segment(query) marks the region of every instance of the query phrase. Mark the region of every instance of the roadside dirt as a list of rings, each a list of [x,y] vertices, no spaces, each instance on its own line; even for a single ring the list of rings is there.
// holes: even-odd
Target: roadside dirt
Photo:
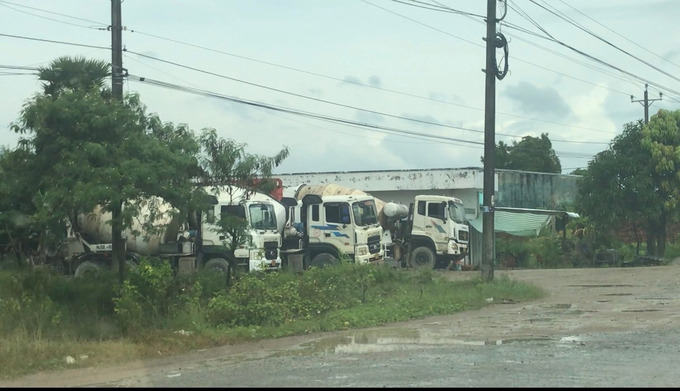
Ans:
[[[520,270],[496,271],[495,276],[507,275],[513,280],[530,283],[541,287],[549,293],[547,297],[531,303],[502,304],[501,298],[494,298],[496,304],[479,310],[443,318],[450,328],[454,325],[472,338],[501,339],[520,337],[562,335],[617,331],[633,331],[637,329],[676,327],[680,326],[680,265],[666,266],[613,268],[541,270]],[[450,279],[468,278],[462,273],[454,274],[448,273]]]
[[[494,304],[482,309],[451,315],[433,317],[383,326],[366,330],[366,335],[414,334],[408,330],[418,334],[422,343],[450,343],[454,341],[473,344],[498,344],[511,340],[533,340],[558,336],[564,338],[574,335],[623,331],[680,329],[680,265],[646,267],[543,270],[495,270],[495,277],[507,276],[513,280],[531,283],[543,288],[549,293],[544,299],[525,303],[507,303],[501,298],[489,298]],[[41,373],[6,382],[0,382],[1,387],[65,387],[113,384],[140,384],[140,380],[131,383],[125,379],[141,379],[153,372],[195,366],[197,361],[254,358],[261,359],[286,352],[290,354],[304,354],[303,347],[319,345],[320,341],[333,341],[358,331],[354,330],[309,335],[220,347],[174,357],[167,357],[115,366]],[[454,280],[476,278],[480,272],[444,271],[445,277]]]

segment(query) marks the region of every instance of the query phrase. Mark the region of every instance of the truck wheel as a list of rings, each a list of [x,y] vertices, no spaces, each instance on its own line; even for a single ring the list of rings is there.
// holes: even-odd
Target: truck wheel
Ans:
[[[126,267],[128,271],[132,271],[137,270],[138,264],[138,263],[131,259],[126,259],[125,261]]]
[[[412,268],[425,268],[434,269],[436,262],[435,254],[430,248],[426,247],[417,247],[411,252],[410,261],[409,263]]]
[[[212,258],[206,262],[204,266],[204,270],[209,271],[218,272],[226,275],[229,271],[230,266],[228,261],[222,258]]]
[[[76,269],[74,275],[76,277],[89,277],[94,275],[99,272],[101,266],[97,263],[92,261],[83,261]]]
[[[127,253],[125,256],[125,263],[128,270],[136,270],[139,264],[139,257],[137,254],[131,253]]]
[[[332,266],[336,265],[340,262],[336,257],[331,254],[327,253],[320,253],[313,257],[310,263],[309,267],[316,267],[320,268],[326,266]]]

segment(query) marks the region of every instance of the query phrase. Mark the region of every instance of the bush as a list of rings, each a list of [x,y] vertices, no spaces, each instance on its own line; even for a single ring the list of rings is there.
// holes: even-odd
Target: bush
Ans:
[[[117,290],[113,299],[117,321],[121,331],[126,335],[134,335],[149,327],[164,328],[175,326],[189,327],[200,325],[196,320],[203,319],[204,303],[214,296],[226,290],[227,286],[225,276],[211,271],[188,275],[175,275],[168,262],[156,262],[142,257],[137,268],[130,271],[126,280]]]
[[[212,298],[208,304],[207,315],[211,324],[231,327],[246,326],[276,326],[295,320],[306,320],[318,318],[329,312],[352,308],[367,301],[367,296],[374,298],[386,295],[396,288],[398,273],[390,268],[370,265],[358,265],[342,261],[338,266],[310,269],[301,274],[285,273],[250,273],[243,275],[226,291]],[[394,284],[385,282],[393,279]]]

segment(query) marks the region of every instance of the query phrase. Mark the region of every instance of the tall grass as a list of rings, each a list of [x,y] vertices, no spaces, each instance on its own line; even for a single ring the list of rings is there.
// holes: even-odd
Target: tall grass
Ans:
[[[533,299],[544,294],[538,288],[501,277],[486,284],[477,278],[456,282],[446,281],[440,273],[431,270],[417,271],[397,270],[384,266],[360,265],[344,262],[337,266],[294,273],[285,271],[240,274],[228,284],[222,275],[200,273],[189,276],[175,276],[167,264],[143,260],[121,285],[114,274],[102,272],[91,278],[71,278],[55,274],[48,269],[0,270],[0,378],[9,378],[37,371],[72,366],[86,366],[148,358],[236,342],[317,332],[366,327],[434,315],[449,314],[488,305],[485,299],[489,297],[520,301]],[[67,364],[66,357],[71,357],[71,364]]]

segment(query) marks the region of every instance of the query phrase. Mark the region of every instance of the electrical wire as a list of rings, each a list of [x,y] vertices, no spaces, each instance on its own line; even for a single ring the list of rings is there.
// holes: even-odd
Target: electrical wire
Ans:
[[[100,49],[106,49],[108,50],[110,48],[96,46],[77,44],[71,44],[77,46],[90,47]],[[70,44],[65,42],[48,40],[38,39],[34,39],[36,40],[53,43]],[[0,34],[5,36],[18,37],[5,34]],[[428,123],[431,124],[440,126],[440,124],[432,123]],[[516,137],[518,136],[513,136],[507,135],[510,137]],[[0,2],[4,3],[8,3],[7,2],[1,1]],[[407,118],[401,117],[398,118],[405,119]],[[567,142],[566,140],[562,140],[562,141]],[[361,84],[365,87],[366,85]],[[559,141],[557,140],[552,140],[555,141]],[[459,129],[463,129],[465,128],[461,128]],[[426,120],[425,123],[427,123]],[[418,3],[420,2],[415,2]],[[373,86],[368,86],[371,87]]]

